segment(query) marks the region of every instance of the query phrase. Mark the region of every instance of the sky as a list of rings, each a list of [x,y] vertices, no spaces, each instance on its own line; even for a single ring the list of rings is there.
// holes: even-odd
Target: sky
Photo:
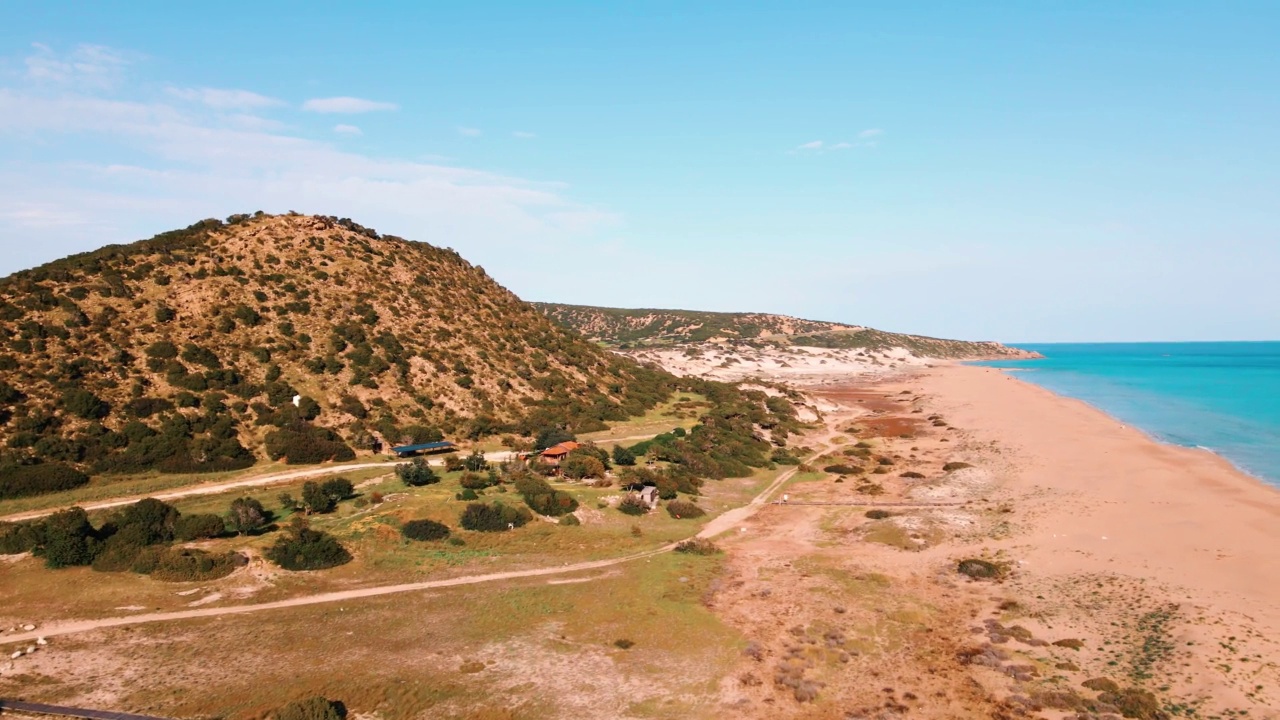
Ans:
[[[927,335],[1012,342],[1280,339],[1280,4],[1269,2],[685,2],[262,3],[78,2],[7,0],[0,16],[0,276],[101,245],[137,240],[205,218],[259,210],[345,216],[382,232],[453,248],[525,299],[610,306],[773,312]]]

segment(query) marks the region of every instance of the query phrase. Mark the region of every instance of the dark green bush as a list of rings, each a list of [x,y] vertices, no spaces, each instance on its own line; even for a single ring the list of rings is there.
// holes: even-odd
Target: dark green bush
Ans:
[[[613,448],[612,455],[613,464],[621,466],[634,466],[636,463],[636,454],[630,449],[622,445],[618,445]]]
[[[409,462],[396,466],[396,474],[405,485],[413,487],[418,487],[440,482],[440,477],[429,465],[424,458],[415,458]]]
[[[527,505],[536,512],[543,515],[558,516],[574,512],[578,507],[577,501],[567,492],[555,490],[545,479],[532,475],[527,475],[516,479],[515,484],[516,489],[522,496]]]
[[[864,471],[860,467],[841,464],[834,464],[823,467],[823,471],[827,473],[845,475],[859,474]]]
[[[53,569],[91,564],[100,547],[100,543],[85,511],[77,506],[50,515],[43,522],[40,543],[34,549],[34,554],[43,557],[47,568]]]
[[[957,568],[958,572],[975,579],[998,579],[1004,576],[1006,569],[999,564],[979,559],[967,559],[959,562]]]
[[[460,521],[461,526],[468,530],[486,532],[499,532],[508,530],[511,526],[521,527],[531,520],[532,516],[528,511],[507,506],[499,502],[489,504],[477,503],[470,503],[462,514]]]
[[[865,512],[865,517],[869,519],[876,520],[886,519],[894,515],[890,512],[885,510],[875,509]]]
[[[17,523],[0,523],[0,555],[17,554],[32,551],[43,542],[43,524],[39,521]]]
[[[157,580],[169,582],[200,582],[214,580],[231,574],[239,563],[243,563],[243,557],[234,552],[212,553],[197,549],[183,548],[156,548],[155,558],[149,573],[151,577]]]
[[[971,464],[959,461],[947,462],[943,467],[944,472],[951,472],[962,469],[973,467]]]
[[[174,535],[177,540],[185,542],[200,539],[216,538],[223,534],[226,530],[223,518],[215,514],[197,514],[181,516],[177,521],[174,528]]]
[[[559,525],[564,526],[579,526],[582,524],[575,514],[567,514],[562,516],[558,522]]]
[[[596,478],[603,477],[606,469],[602,461],[591,455],[575,451],[567,456],[561,464],[561,470],[565,478],[577,479]]]
[[[65,464],[53,462],[34,465],[0,466],[0,499],[24,497],[68,490],[88,484],[89,476]]]
[[[648,505],[636,494],[627,494],[618,504],[617,509],[624,514],[635,516],[639,516],[648,513],[649,509]]]
[[[334,432],[326,428],[305,424],[301,424],[295,427],[274,431],[266,436],[265,445],[268,456],[274,460],[285,459],[286,464],[316,464],[328,461],[344,461],[354,459],[356,454]]]
[[[316,696],[307,699],[294,701],[275,712],[272,720],[342,720],[347,716],[343,705],[320,696]]]
[[[704,516],[706,514],[704,510],[695,504],[690,502],[678,500],[672,500],[666,503],[666,509],[671,517],[679,519],[690,519]]]
[[[493,484],[489,477],[470,471],[466,471],[459,477],[459,483],[461,487],[467,489],[478,490],[486,488]]]
[[[676,545],[675,551],[688,554],[707,555],[713,555],[722,551],[710,540],[704,538],[696,537],[688,540],[683,541]]]
[[[231,504],[228,515],[228,521],[232,529],[239,534],[251,534],[267,526],[272,518],[272,513],[264,508],[258,499],[248,497],[235,499]]]
[[[450,529],[446,525],[427,519],[407,521],[402,527],[401,532],[405,537],[415,540],[425,541],[444,540],[450,535]]]
[[[63,394],[62,403],[67,412],[84,419],[101,419],[107,417],[111,409],[110,405],[93,393],[82,389],[72,389]]]
[[[264,554],[268,559],[288,570],[300,571],[319,570],[343,565],[352,559],[350,553],[332,536],[326,533],[314,530],[300,517],[296,517],[286,531]]]

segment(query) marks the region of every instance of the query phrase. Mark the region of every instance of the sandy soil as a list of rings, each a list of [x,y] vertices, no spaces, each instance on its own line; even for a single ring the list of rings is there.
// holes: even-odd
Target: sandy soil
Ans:
[[[906,369],[923,367],[933,362],[913,355],[905,348],[878,350],[831,349],[804,347],[766,348],[762,349],[713,344],[675,348],[634,350],[623,353],[642,362],[656,362],[673,374],[727,381],[761,378],[799,385],[813,385],[847,383],[852,380],[881,378],[896,374]]]

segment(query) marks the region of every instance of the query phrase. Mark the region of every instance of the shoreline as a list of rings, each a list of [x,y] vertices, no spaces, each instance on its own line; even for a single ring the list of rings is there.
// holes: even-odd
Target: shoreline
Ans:
[[[1264,488],[1275,493],[1280,501],[1280,481],[1273,481],[1240,465],[1221,452],[1210,447],[1199,445],[1186,445],[1168,440],[1160,436],[1157,432],[1117,417],[1105,408],[1078,397],[1061,393],[1040,384],[1020,378],[1017,373],[1035,372],[1035,368],[1009,368],[970,364],[970,360],[954,364],[956,366],[995,370],[1028,387],[1043,391],[1061,400],[1078,403],[1101,414],[1123,429],[1131,429],[1139,433],[1151,442],[1161,446],[1189,451],[1199,454],[1206,454],[1224,463],[1234,472],[1260,485]]]
[[[1280,552],[1280,489],[1236,468],[1228,459],[1211,451],[1162,442],[1139,427],[1123,423],[1092,404],[1018,378],[1002,369],[953,363],[926,369],[904,384],[927,398],[928,411],[941,413],[957,431],[948,433],[953,456],[982,467],[994,480],[983,500],[1012,507],[1010,535],[982,544],[1016,568],[1009,586],[1037,612],[1023,622],[1034,632],[1068,632],[1085,640],[1079,663],[1099,675],[1115,673],[1103,649],[1128,643],[1144,648],[1142,617],[1167,611],[1170,617],[1159,641],[1169,647],[1169,657],[1154,664],[1174,696],[1204,698],[1210,706],[1261,709],[1280,707],[1268,688],[1280,688]]]

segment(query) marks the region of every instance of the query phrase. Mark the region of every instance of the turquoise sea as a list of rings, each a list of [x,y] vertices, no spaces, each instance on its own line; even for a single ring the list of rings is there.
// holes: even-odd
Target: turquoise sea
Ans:
[[[1045,355],[1045,359],[975,363],[1017,371],[1018,377],[1064,395],[1083,400],[1167,443],[1210,449],[1231,461],[1239,468],[1271,484],[1280,486],[1280,342],[1206,342],[1202,343],[1135,343],[1018,345]]]

